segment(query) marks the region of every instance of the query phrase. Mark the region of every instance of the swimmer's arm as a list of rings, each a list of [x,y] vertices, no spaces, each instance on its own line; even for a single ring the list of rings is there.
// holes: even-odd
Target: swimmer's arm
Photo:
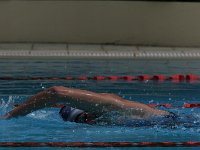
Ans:
[[[119,103],[117,99],[116,98],[112,98],[108,96],[104,96],[104,95],[88,91],[76,89],[55,86],[50,88],[35,95],[29,98],[28,100],[16,107],[12,110],[3,116],[3,118],[7,119],[15,117],[24,116],[34,111],[47,107],[51,106],[57,103],[64,103],[72,107],[81,109],[86,111],[89,112],[100,114],[104,111],[108,111],[120,108],[116,108]]]
[[[57,103],[64,103],[72,107],[84,110],[84,111],[97,114],[98,115],[100,115],[105,112],[114,111],[123,111],[130,108],[133,112],[132,113],[139,116],[142,116],[146,114],[152,114],[167,113],[152,108],[144,104],[136,102],[125,100],[120,97],[116,96],[112,96],[111,94],[106,95],[79,89],[66,88],[61,86],[55,86],[57,87],[52,87],[33,96],[26,101],[22,104],[6,114],[4,117],[7,119],[20,116],[25,116],[25,115],[42,108],[51,106]]]
[[[120,111],[134,115],[142,118],[146,118],[151,117],[155,115],[166,115],[170,114],[166,111],[164,111],[152,108],[145,104],[134,101],[130,101],[122,98],[116,95],[112,94],[101,93],[97,93],[89,91],[84,90],[76,89],[61,87],[56,87],[57,94],[60,96],[60,102],[65,103],[72,107],[84,110],[84,111],[96,114],[98,117],[98,115],[102,115],[102,113],[113,111]]]
[[[55,94],[52,88],[51,88],[44,91],[40,92],[37,94],[31,97],[26,101],[19,105],[9,112],[7,113],[3,116],[4,119],[8,119],[21,116],[24,116],[32,112],[43,108],[48,107],[54,104],[57,102],[54,103],[53,99]]]

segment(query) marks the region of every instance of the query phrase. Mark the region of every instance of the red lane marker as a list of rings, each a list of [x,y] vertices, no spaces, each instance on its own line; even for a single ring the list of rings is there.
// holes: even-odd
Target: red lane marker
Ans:
[[[49,80],[63,80],[64,78],[53,77]]]
[[[90,79],[99,80],[105,80],[107,78],[103,76],[96,76]]]
[[[163,75],[155,75],[155,77],[154,75],[152,79],[155,80],[163,81],[167,79],[167,77]]]
[[[179,142],[177,146],[177,142],[161,142],[160,145],[162,146],[163,144],[163,147],[170,147],[179,146]]]
[[[142,81],[151,80],[152,78],[152,77],[148,75],[141,75],[137,77],[139,81],[140,80]]]
[[[30,77],[31,80],[45,80],[49,78],[39,77]],[[17,79],[21,80],[22,78],[21,79],[19,78]],[[27,79],[28,81],[28,76]]]
[[[183,145],[190,146],[188,145],[195,146],[200,146],[200,142],[190,141],[186,142],[183,142],[182,145],[185,146]]]
[[[168,108],[170,108],[175,107],[171,104],[148,104],[148,106],[153,107],[157,107],[162,106]],[[178,108],[182,107],[185,108],[189,108],[200,107],[200,104],[193,104],[187,103],[182,106],[177,106]]]
[[[186,74],[186,80],[193,81],[199,80],[199,77],[196,75],[192,74],[188,74],[187,76]]]
[[[67,76],[63,79],[68,80],[73,80],[74,78],[70,76]]]
[[[81,76],[76,79],[80,80],[88,80],[88,77],[86,76]]]
[[[121,79],[129,81],[134,80],[137,78],[133,76],[122,76]]]
[[[162,106],[168,108],[172,107],[172,104],[160,104],[156,106]]]
[[[108,76],[107,79],[112,80],[119,80],[121,78],[118,76]]]
[[[185,80],[185,76],[181,74],[176,74],[169,77],[169,79],[173,81],[184,81]]]
[[[158,144],[159,143],[149,142],[141,142],[137,143],[138,145],[139,146],[144,147],[148,147],[157,146]]]
[[[187,103],[182,106],[174,106],[171,104],[147,104],[148,106],[153,107],[160,107],[163,106],[161,107],[172,108],[181,108],[179,107],[188,108],[200,107],[200,104],[191,104]],[[50,107],[60,108],[64,106],[66,104],[56,104]],[[15,104],[15,106],[18,106],[18,104]]]
[[[0,77],[0,80],[13,80],[13,77]]]
[[[199,80],[200,78],[199,76],[193,74],[189,74],[185,76],[186,75],[179,74],[175,74],[171,76],[167,77],[165,75],[159,74],[161,75],[156,75],[152,76],[148,75],[141,75],[136,77],[134,76],[129,75],[125,76],[107,76],[109,77],[102,76],[98,76],[90,77],[86,76],[74,77],[66,76],[68,77],[0,77],[0,80],[125,80],[129,81],[136,80],[143,81],[152,80],[161,81],[170,80],[174,82],[178,82],[188,80],[186,81],[190,81],[190,82]]]
[[[200,107],[200,104],[191,104],[187,103],[182,106],[185,108],[189,108]]]
[[[177,142],[171,142],[167,141],[165,142],[0,142],[0,147],[196,147],[200,146],[200,142],[198,141]]]
[[[148,106],[153,107],[157,107],[162,106],[168,108],[174,107],[171,105],[173,104],[147,104]]]

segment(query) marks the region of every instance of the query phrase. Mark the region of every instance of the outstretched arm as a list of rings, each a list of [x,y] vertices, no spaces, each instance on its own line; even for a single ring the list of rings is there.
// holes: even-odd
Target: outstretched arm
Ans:
[[[35,95],[30,98],[22,104],[6,114],[6,115],[3,117],[7,119],[11,118],[25,115],[32,112],[45,107],[51,106],[57,103],[64,103],[72,107],[81,109],[87,112],[93,113],[97,115],[100,115],[105,112],[114,111],[112,110],[121,111],[128,111],[133,114],[137,116],[143,117],[155,114],[163,115],[167,114],[167,112],[155,109],[152,108],[144,104],[136,102],[125,100],[118,96],[110,94],[101,94],[84,90],[70,88],[66,88],[61,86],[56,86],[50,88]]]
[[[108,111],[112,109],[116,109],[117,105],[117,98],[114,102],[111,97],[106,96],[96,93],[88,91],[70,88],[66,88],[61,86],[54,86],[31,97],[26,101],[6,114],[6,115],[3,117],[8,119],[14,117],[23,116],[39,109],[41,109],[45,107],[51,106],[57,103],[64,103],[72,107],[77,108],[90,112],[97,114],[99,114],[105,111]],[[104,106],[106,107],[104,110]]]

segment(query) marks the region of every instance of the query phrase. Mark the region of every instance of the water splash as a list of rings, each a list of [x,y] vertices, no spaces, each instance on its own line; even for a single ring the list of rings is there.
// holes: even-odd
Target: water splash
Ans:
[[[43,110],[41,110],[35,111],[27,115],[27,117],[34,119],[41,120],[56,121],[61,120],[61,118],[59,116],[57,111],[45,109]]]
[[[0,114],[2,115],[8,111],[14,104],[15,103],[15,99],[19,97],[17,96],[8,96],[8,100],[7,100],[3,98],[1,99],[0,104]]]

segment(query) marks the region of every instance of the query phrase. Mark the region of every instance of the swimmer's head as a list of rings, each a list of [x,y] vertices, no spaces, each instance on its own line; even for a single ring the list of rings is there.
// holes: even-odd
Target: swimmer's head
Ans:
[[[73,108],[68,106],[63,106],[65,107],[62,107],[59,113],[63,120],[66,121],[81,123],[85,123],[92,124],[95,122],[93,120],[96,118],[95,115],[88,113],[87,113],[82,110]]]
[[[65,107],[62,107],[59,113],[63,120],[66,121],[75,122],[75,121],[79,115],[82,115],[80,114],[84,113],[84,111],[77,109],[67,106],[63,106]]]

